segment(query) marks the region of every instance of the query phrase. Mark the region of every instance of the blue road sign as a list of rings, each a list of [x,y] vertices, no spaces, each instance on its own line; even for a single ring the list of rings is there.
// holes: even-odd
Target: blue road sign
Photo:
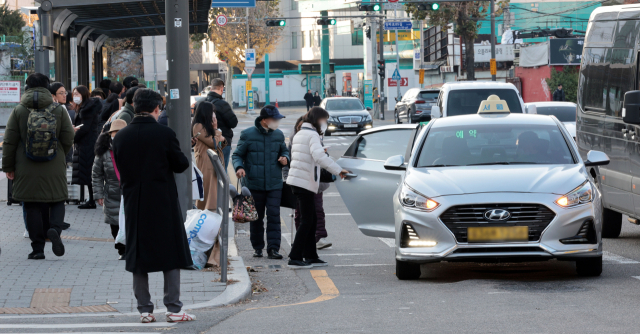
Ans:
[[[388,21],[384,23],[384,29],[387,30],[408,30],[412,29],[412,25],[411,21]]]
[[[250,8],[256,7],[256,0],[212,0],[212,3],[211,7],[214,8],[237,8],[252,7]]]
[[[397,68],[396,68],[392,76],[392,79],[396,81],[402,80],[401,79],[401,77]]]

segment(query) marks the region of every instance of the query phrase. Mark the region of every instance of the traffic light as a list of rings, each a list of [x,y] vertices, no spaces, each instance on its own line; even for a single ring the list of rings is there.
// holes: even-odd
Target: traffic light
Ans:
[[[385,60],[378,60],[378,67],[379,73],[378,71],[379,76],[383,79],[385,78]]]
[[[358,7],[359,11],[380,11],[381,9],[381,5],[379,4],[359,4]]]
[[[322,26],[335,25],[336,23],[336,19],[318,19],[317,22],[318,25]]]
[[[366,26],[365,28],[365,32],[366,36],[370,41],[371,38],[371,30],[369,26]]]
[[[425,4],[420,4],[416,7],[418,7],[418,10],[425,11],[435,11],[439,10],[440,6],[439,3],[429,3]]]
[[[286,21],[284,20],[267,20],[266,23],[267,26],[270,26],[283,27],[286,25]]]

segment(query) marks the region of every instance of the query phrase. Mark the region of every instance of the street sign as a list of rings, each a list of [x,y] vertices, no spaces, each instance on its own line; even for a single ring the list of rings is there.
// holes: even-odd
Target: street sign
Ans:
[[[174,25],[177,29],[178,28],[182,27],[182,19],[180,18],[175,18],[174,21]]]
[[[424,77],[425,71],[424,69],[420,69],[419,72],[419,84],[424,84]]]
[[[0,81],[0,102],[13,103],[17,103],[21,102],[21,81]]]
[[[212,0],[211,8],[242,8],[249,7],[251,8],[256,7],[256,0]]]
[[[400,80],[401,78],[401,77],[397,68],[396,68],[391,78],[396,81]]]
[[[246,81],[246,92],[249,93],[247,92],[252,91],[252,81]]]
[[[493,58],[491,59],[490,60],[490,71],[491,75],[496,75],[497,73],[497,67],[496,60],[497,59]]]
[[[247,100],[248,106],[248,110],[254,110],[254,105],[253,92],[251,89],[249,92],[248,90]]]
[[[245,67],[245,71],[247,74],[248,75],[252,75],[253,71],[254,73],[255,68],[253,67]]]
[[[387,30],[410,30],[412,29],[412,25],[411,21],[386,21],[384,24],[384,29]]]
[[[217,25],[221,27],[226,25],[228,22],[227,16],[223,15],[225,14],[221,14],[216,17],[216,21]]]
[[[255,49],[246,49],[245,54],[245,67],[251,67],[255,68],[256,64],[256,58]]]
[[[283,81],[281,80],[276,80],[276,86],[281,86],[283,85]]]
[[[397,80],[392,80],[394,79],[390,78],[388,80],[388,86],[391,87],[397,87]],[[399,80],[400,82],[400,86],[408,86],[408,78],[402,78]]]
[[[218,65],[218,70],[219,74],[224,74],[228,73],[228,66],[226,62],[219,62]]]

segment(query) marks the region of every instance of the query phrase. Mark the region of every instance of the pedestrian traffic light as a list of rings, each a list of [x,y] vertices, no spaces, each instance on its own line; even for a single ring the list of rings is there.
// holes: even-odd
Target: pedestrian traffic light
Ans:
[[[385,60],[378,60],[378,68],[379,72],[378,73],[381,78],[384,79],[385,75]]]
[[[418,10],[425,11],[435,11],[439,10],[440,6],[439,3],[429,3],[425,4],[420,4],[416,7],[418,7]]]
[[[379,4],[359,4],[358,7],[359,11],[380,11],[381,9],[381,5]]]
[[[286,25],[286,21],[284,20],[267,20],[266,23],[267,26],[270,26],[283,27]]]
[[[335,25],[336,23],[336,19],[318,19],[317,22],[318,25],[322,26]]]

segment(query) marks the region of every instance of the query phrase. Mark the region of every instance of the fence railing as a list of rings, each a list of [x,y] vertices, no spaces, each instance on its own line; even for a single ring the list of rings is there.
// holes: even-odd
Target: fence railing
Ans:
[[[220,233],[222,242],[220,248],[221,282],[227,283],[228,246],[229,228],[229,215],[230,203],[229,199],[230,195],[229,188],[230,183],[229,178],[219,156],[213,150],[209,149],[207,152],[211,161],[217,176],[217,181],[218,185],[217,190],[217,210],[222,218],[221,229]]]

